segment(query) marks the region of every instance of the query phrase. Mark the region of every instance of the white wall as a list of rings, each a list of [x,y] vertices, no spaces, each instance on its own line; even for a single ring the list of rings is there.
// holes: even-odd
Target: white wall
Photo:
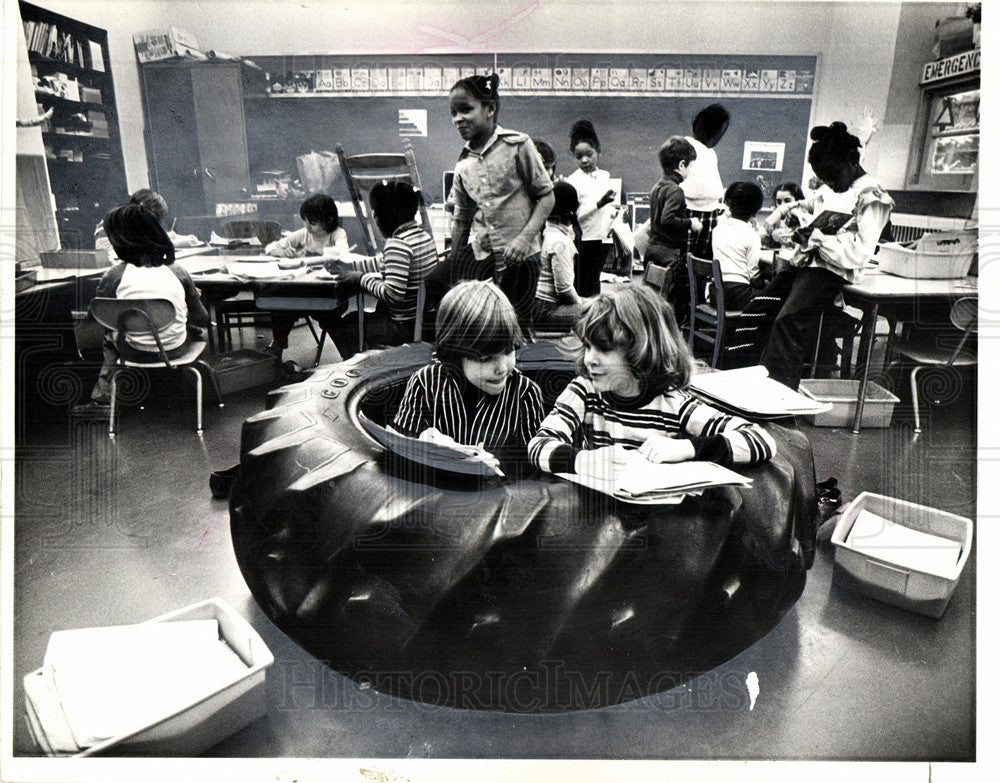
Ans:
[[[203,48],[239,55],[441,51],[440,46],[463,51],[583,51],[739,54],[792,54],[819,55],[813,119],[819,124],[841,119],[849,124],[868,106],[877,118],[884,118],[901,9],[899,2],[724,2],[645,0],[615,3],[586,0],[448,0],[426,1],[288,0],[35,0],[36,4],[108,30],[129,189],[148,185],[137,71],[131,35],[136,31],[172,24],[194,34]],[[877,158],[865,161],[876,171]]]

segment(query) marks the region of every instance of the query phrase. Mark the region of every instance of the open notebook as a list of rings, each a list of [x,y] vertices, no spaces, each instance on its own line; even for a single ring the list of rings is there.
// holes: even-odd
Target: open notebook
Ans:
[[[376,423],[359,411],[358,420],[363,429],[381,445],[396,454],[419,464],[427,465],[432,468],[461,474],[492,477],[504,477],[503,472],[479,460],[472,459],[464,452],[442,444],[410,437],[382,426]]]
[[[693,377],[690,384],[691,391],[707,402],[753,418],[776,418],[798,414],[813,414],[828,411],[832,406],[827,402],[821,402],[799,393],[768,377],[767,369],[763,365],[701,374]]]
[[[625,502],[641,504],[669,504],[680,503],[686,495],[699,493],[704,489],[715,486],[751,486],[751,480],[718,464],[694,460],[675,463],[653,463],[633,451],[624,465],[616,466],[609,465],[608,473],[602,476],[562,473],[556,475],[611,496]]]

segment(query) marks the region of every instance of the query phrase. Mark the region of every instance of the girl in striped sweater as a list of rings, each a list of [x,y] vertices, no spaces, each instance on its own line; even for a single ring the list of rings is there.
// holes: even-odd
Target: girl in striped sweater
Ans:
[[[515,368],[515,349],[524,342],[515,310],[503,292],[491,281],[467,281],[455,285],[441,301],[436,320],[435,360],[409,378],[393,428],[405,435],[454,447],[507,473],[526,464],[526,445],[538,428],[544,412],[540,387]]]
[[[577,359],[578,375],[563,391],[528,447],[531,463],[548,472],[605,475],[612,465],[624,466],[630,449],[653,462],[678,462],[693,459],[712,461],[724,465],[757,464],[773,457],[776,443],[764,429],[743,419],[722,412],[702,402],[686,390],[694,363],[679,331],[671,307],[645,287],[627,286],[597,296],[574,328],[582,343]]]

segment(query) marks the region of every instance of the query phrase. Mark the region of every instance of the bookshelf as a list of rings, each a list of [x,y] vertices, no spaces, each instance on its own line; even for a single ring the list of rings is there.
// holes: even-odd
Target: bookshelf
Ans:
[[[108,210],[128,195],[106,31],[25,2],[19,2],[26,40],[38,113],[53,112],[41,129],[51,189],[55,199],[57,223],[62,249],[92,249],[94,228]]]

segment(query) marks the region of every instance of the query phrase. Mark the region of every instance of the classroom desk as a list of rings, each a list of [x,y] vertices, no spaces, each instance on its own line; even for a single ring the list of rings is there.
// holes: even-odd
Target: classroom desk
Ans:
[[[951,279],[924,280],[900,277],[875,270],[868,270],[859,283],[845,286],[842,294],[847,305],[859,308],[863,312],[858,361],[861,371],[856,410],[852,430],[855,435],[859,433],[870,367],[870,360],[874,343],[877,319],[880,314],[890,317],[896,321],[914,321],[919,320],[921,306],[947,304],[962,296],[978,296],[978,277]]]
[[[336,309],[346,299],[359,293],[360,288],[354,285],[349,291],[343,283],[330,277],[321,266],[324,260],[319,257],[303,259],[321,265],[304,272],[293,270],[274,278],[251,278],[233,275],[223,269],[226,264],[234,262],[276,262],[276,258],[227,254],[223,257],[197,259],[197,271],[185,262],[208,307],[213,308],[216,303],[244,291],[252,292],[255,299],[266,298],[272,300],[272,307],[265,309],[290,310],[303,314]],[[359,336],[363,328],[363,315],[359,311],[358,322]]]

